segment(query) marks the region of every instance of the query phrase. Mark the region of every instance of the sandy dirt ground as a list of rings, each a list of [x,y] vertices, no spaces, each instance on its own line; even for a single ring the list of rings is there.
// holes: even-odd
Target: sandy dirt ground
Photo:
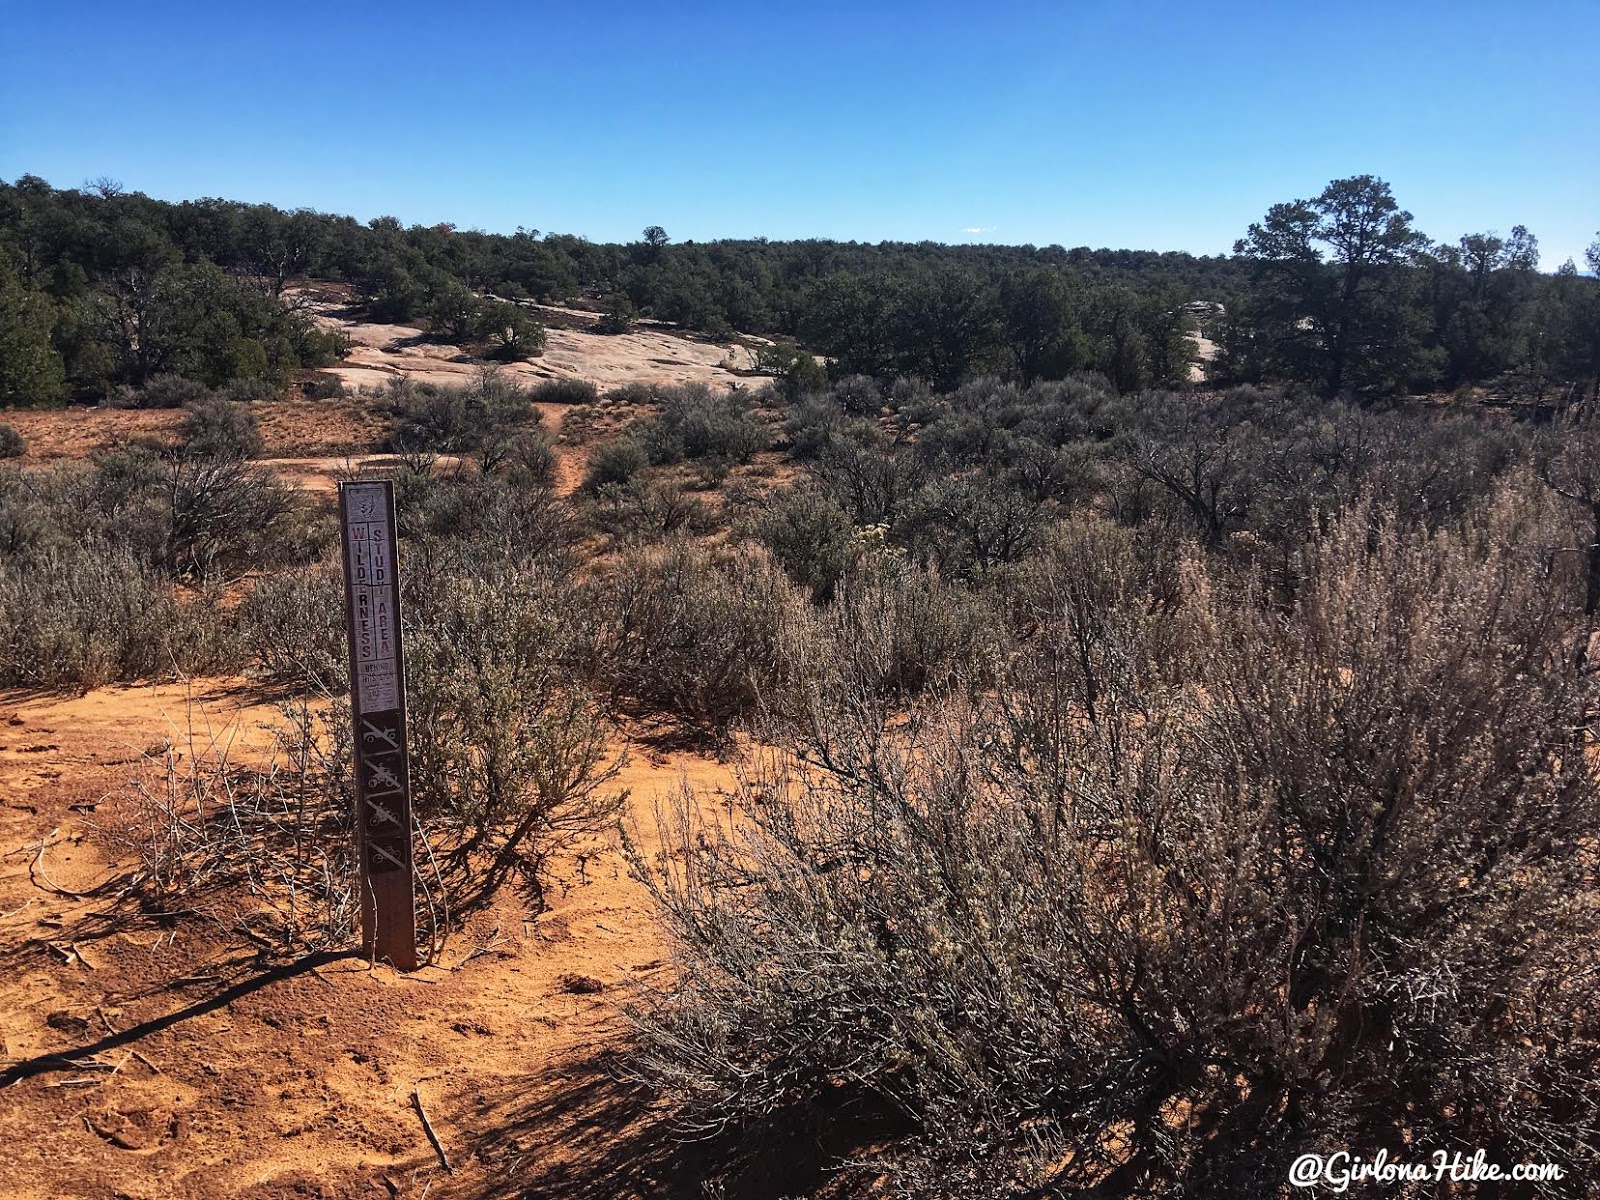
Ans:
[[[0,419],[16,428],[27,442],[27,452],[21,461],[24,465],[85,458],[97,451],[112,449],[143,439],[166,443],[174,442],[184,413],[174,409],[128,409],[75,407],[61,410],[0,410]],[[252,403],[251,410],[262,434],[266,458],[325,456],[352,451],[365,452],[380,444],[388,428],[388,420],[355,399],[321,401],[292,399]]]
[[[1192,362],[1189,367],[1189,378],[1192,383],[1205,383],[1210,363],[1217,357],[1218,347],[1216,343],[1202,335],[1193,335],[1188,339],[1194,344],[1194,351],[1197,361]]]
[[[561,876],[550,909],[535,919],[507,898],[447,947],[443,964],[406,977],[346,955],[281,960],[201,916],[112,911],[107,897],[87,894],[130,864],[96,829],[141,758],[195,727],[236,731],[244,747],[260,743],[273,711],[240,680],[107,688],[76,697],[0,692],[0,1057],[0,1137],[9,1150],[3,1194],[16,1200],[202,1198],[585,1196],[700,1196],[694,1152],[673,1149],[647,1099],[616,1080],[609,1061],[625,1031],[622,1008],[633,988],[666,970],[663,938],[616,848]],[[707,758],[635,747],[622,779],[636,814],[685,781],[709,792],[732,781],[729,767]],[[446,1171],[418,1112],[418,1098],[451,1164]]]

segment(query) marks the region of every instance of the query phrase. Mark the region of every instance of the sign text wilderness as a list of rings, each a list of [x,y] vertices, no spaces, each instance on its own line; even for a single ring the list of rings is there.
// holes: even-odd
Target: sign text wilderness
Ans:
[[[362,927],[364,946],[369,956],[408,971],[416,966],[409,771],[406,749],[405,700],[393,495],[389,481],[362,481],[340,484],[339,494],[349,643]]]

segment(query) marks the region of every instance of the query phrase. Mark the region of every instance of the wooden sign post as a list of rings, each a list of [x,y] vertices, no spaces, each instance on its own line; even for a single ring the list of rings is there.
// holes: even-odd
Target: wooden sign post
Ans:
[[[417,966],[410,820],[410,793],[393,492],[389,481],[356,481],[338,485],[349,645],[362,929],[364,949],[372,960],[386,960],[400,970],[412,970]]]

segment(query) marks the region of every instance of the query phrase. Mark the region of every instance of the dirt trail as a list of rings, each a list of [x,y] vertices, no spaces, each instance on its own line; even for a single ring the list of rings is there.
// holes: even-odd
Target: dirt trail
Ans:
[[[274,471],[280,478],[318,495],[333,495],[338,480],[365,469],[395,467],[396,456],[373,451],[387,440],[389,420],[354,401],[285,400],[253,403],[251,407],[263,434],[264,454],[255,462]],[[134,410],[74,408],[50,411],[0,411],[0,419],[18,428],[28,442],[28,453],[19,461],[28,470],[86,460],[96,453],[142,440],[174,445],[182,410]],[[570,406],[540,402],[540,426],[557,444],[556,491],[569,496],[582,480],[586,450],[559,442],[563,420]],[[460,460],[444,454],[434,464],[448,470]]]
[[[603,1059],[623,1032],[621,1010],[632,986],[663,971],[665,948],[642,893],[614,848],[560,879],[549,910],[534,921],[509,898],[448,946],[445,964],[405,977],[346,956],[266,961],[251,942],[197,916],[101,918],[107,902],[83,894],[126,868],[92,832],[112,793],[141,760],[194,726],[260,746],[274,712],[240,681],[215,680],[197,684],[107,688],[79,697],[0,692],[0,1050],[6,1067],[47,1054],[72,1058],[0,1087],[0,1136],[11,1150],[5,1194],[18,1199],[183,1197],[483,1197],[510,1194],[611,1196],[693,1194],[693,1179],[669,1180],[632,1135],[651,1119],[646,1102],[612,1080]],[[683,781],[709,790],[732,782],[727,766],[689,754],[654,754],[636,747],[622,779],[639,814]],[[413,1095],[420,1099],[455,1169],[445,1174],[424,1130]]]

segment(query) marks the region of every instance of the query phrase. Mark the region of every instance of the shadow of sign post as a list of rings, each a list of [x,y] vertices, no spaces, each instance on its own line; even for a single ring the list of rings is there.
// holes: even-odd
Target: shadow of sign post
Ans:
[[[406,971],[417,967],[409,773],[393,493],[390,481],[358,481],[339,484],[339,495],[354,732],[356,815],[363,943],[367,956]]]

